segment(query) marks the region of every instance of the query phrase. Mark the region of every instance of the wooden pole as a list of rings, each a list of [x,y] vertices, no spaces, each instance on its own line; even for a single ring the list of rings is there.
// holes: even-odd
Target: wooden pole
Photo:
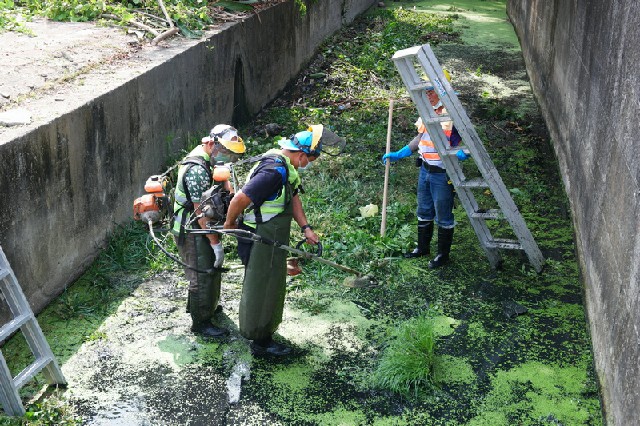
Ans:
[[[386,212],[388,193],[388,185],[390,166],[390,161],[387,157],[385,164],[384,189],[383,187],[382,215],[380,233],[383,238],[385,236],[386,228]],[[391,136],[392,123],[393,109],[393,99],[390,99],[389,104],[389,109],[388,124],[386,146],[386,153],[390,154]]]

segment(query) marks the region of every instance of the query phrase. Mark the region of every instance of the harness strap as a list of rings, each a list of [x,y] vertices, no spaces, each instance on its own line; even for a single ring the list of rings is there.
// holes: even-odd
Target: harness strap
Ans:
[[[178,245],[182,245],[186,237],[185,223],[187,219],[187,214],[194,211],[194,205],[185,180],[188,172],[194,165],[198,165],[204,168],[210,181],[212,181],[212,173],[207,162],[203,157],[197,156],[192,156],[184,159],[180,164],[187,166],[182,176],[182,188],[186,197],[186,202],[182,203],[178,202],[182,207],[180,223],[180,231],[178,237]]]
[[[287,205],[291,200],[291,185],[289,181],[289,169],[286,161],[283,156],[275,154],[270,154],[266,155],[261,155],[248,160],[256,159],[254,161],[260,161],[266,158],[271,158],[275,160],[270,163],[261,162],[254,171],[251,176],[252,177],[259,171],[266,169],[275,169],[279,167],[284,167],[285,171],[285,181],[284,185],[285,195],[284,205]],[[261,211],[261,205],[257,206],[255,205],[248,210],[254,210],[255,220],[256,224],[264,223]],[[281,192],[276,193],[276,198]],[[276,159],[281,162],[275,161]]]

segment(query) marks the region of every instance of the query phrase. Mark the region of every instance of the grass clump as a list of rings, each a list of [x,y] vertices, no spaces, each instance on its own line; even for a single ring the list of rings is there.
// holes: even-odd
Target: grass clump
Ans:
[[[434,323],[432,315],[421,315],[399,325],[395,331],[391,342],[385,350],[379,364],[372,377],[373,383],[376,387],[389,390],[407,396],[417,396],[434,385],[435,341]]]

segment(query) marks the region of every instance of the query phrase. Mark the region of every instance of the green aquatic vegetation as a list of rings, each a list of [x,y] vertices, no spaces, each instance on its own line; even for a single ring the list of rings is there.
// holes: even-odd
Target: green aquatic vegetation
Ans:
[[[295,392],[299,392],[305,389],[309,384],[311,380],[311,375],[313,372],[313,368],[309,365],[300,363],[297,364],[282,366],[273,372],[272,381],[277,385],[285,385]]]
[[[433,328],[433,332],[435,336],[444,337],[448,336],[454,333],[455,329],[460,323],[460,322],[450,317],[440,315],[432,317]]]
[[[434,362],[434,382],[441,385],[446,384],[451,385],[455,384],[468,385],[472,384],[478,379],[472,367],[467,360],[461,358],[448,355],[440,355],[442,356],[437,356]]]
[[[593,417],[593,405],[595,401],[585,401],[581,395],[587,391],[587,378],[584,370],[576,367],[559,367],[554,365],[537,362],[529,362],[507,371],[498,371],[491,379],[492,389],[488,396],[478,405],[478,412],[482,413],[469,422],[469,425],[481,425],[538,424],[543,421],[555,421],[562,424],[600,424],[599,419]]]
[[[173,363],[178,366],[182,366],[193,363],[196,357],[205,361],[220,361],[221,357],[217,344],[209,345],[207,347],[200,350],[195,355],[194,353],[192,344],[184,336],[169,336],[158,342],[157,341],[157,346],[160,351],[167,354],[171,357]]]
[[[434,319],[429,315],[423,315],[400,324],[394,333],[393,339],[385,349],[381,358],[380,362],[372,376],[372,381],[375,386],[407,396],[417,396],[432,386],[434,382],[433,372],[435,357],[436,335],[434,329]]]
[[[320,293],[311,289],[307,290],[305,290],[294,296],[290,294],[288,297],[295,306],[302,310],[307,312],[312,315],[317,315],[327,311],[331,302]],[[318,278],[323,279],[322,275]]]
[[[343,407],[339,407],[333,411],[314,415],[312,419],[318,424],[329,426],[363,425],[367,425],[367,417],[361,410],[349,410]]]
[[[423,34],[438,33],[453,33],[452,27],[453,17],[433,14],[417,14],[411,11],[400,9],[377,9],[369,14],[370,24],[358,31],[357,27],[346,28],[340,36],[340,43],[327,42],[323,51],[329,63],[326,71],[328,83],[319,88],[319,96],[327,101],[342,102],[361,99],[386,101],[386,94],[393,96],[400,91],[398,85],[394,84],[395,88],[389,87],[388,81],[400,81],[390,57],[398,50],[424,43]],[[378,105],[366,104],[356,110],[348,108],[344,111],[345,120],[353,119],[362,122],[349,115],[371,112],[379,113]],[[380,139],[384,140],[383,132]]]

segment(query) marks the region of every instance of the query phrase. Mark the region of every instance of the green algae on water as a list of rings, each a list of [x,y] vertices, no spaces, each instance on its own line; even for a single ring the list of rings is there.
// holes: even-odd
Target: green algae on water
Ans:
[[[298,363],[292,365],[282,366],[273,372],[272,380],[274,384],[280,386],[284,385],[288,387],[293,391],[302,391],[309,385],[313,371],[312,367],[307,364]]]
[[[568,425],[587,424],[600,424],[600,420],[592,417],[593,409],[599,402],[595,399],[583,397],[587,390],[587,377],[584,369],[573,367],[559,367],[539,362],[529,362],[507,371],[499,371],[491,378],[492,390],[476,409],[482,414],[474,418],[468,425],[488,425],[529,424],[546,420]]]

